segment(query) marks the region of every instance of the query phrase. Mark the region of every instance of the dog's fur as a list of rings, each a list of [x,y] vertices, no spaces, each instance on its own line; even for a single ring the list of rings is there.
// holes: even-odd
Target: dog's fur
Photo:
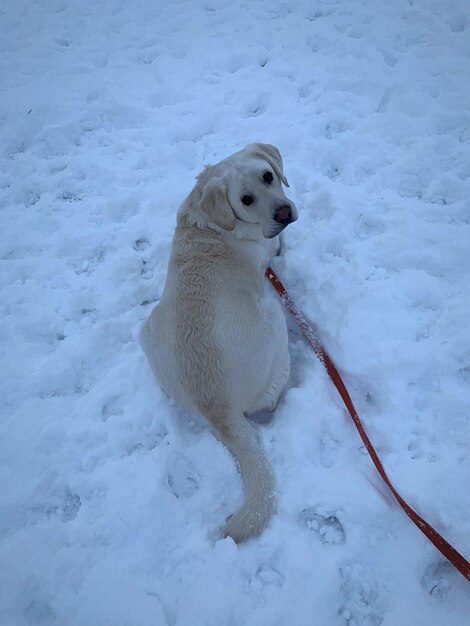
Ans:
[[[279,246],[279,233],[287,224],[274,220],[278,207],[291,207],[291,221],[297,219],[296,207],[285,197],[281,183],[288,185],[283,173],[282,159],[277,148],[268,144],[252,144],[213,166],[209,166],[198,176],[196,185],[179,208],[166,282],[162,298],[142,327],[141,342],[151,366],[162,388],[188,411],[203,415],[211,425],[214,433],[228,448],[239,463],[245,487],[245,500],[240,510],[228,519],[224,532],[238,542],[260,533],[268,522],[275,508],[275,478],[257,432],[244,417],[262,410],[274,410],[290,371],[286,323],[281,306],[266,284],[264,277],[265,268]],[[247,207],[240,199],[248,194],[256,200]],[[273,180],[269,185],[262,178],[266,172],[272,172]]]

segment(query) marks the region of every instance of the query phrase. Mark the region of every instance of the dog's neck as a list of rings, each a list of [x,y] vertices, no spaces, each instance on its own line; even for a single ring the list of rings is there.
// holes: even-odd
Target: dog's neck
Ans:
[[[191,249],[193,254],[196,248],[205,255],[217,257],[224,254],[223,249],[230,249],[232,254],[242,255],[245,260],[249,259],[255,269],[264,274],[264,270],[270,262],[276,251],[278,244],[272,239],[267,239],[263,236],[261,224],[250,224],[237,219],[235,228],[231,231],[226,231],[215,225],[202,228],[189,222],[184,215],[180,215],[177,224],[177,230],[183,237],[178,246],[178,255],[186,255]]]

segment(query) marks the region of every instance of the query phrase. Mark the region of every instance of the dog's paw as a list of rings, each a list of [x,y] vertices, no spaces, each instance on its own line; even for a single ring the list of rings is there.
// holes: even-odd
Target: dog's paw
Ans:
[[[299,515],[299,522],[309,530],[315,532],[323,543],[328,544],[341,544],[345,543],[345,532],[343,526],[337,517],[330,512],[313,507],[306,507]]]

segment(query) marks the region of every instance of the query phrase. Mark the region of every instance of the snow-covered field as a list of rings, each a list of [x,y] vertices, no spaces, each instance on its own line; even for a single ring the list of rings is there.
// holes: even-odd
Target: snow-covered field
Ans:
[[[274,265],[296,301],[314,322],[343,375],[390,476],[405,498],[470,559],[470,339],[470,7],[467,0],[3,0],[0,6],[1,408],[0,614],[1,626],[359,626],[465,626],[470,616],[470,588],[389,498],[320,363],[296,334],[292,333],[293,380],[271,423],[259,427],[279,480],[279,510],[263,536],[239,546],[216,533],[243,496],[234,460],[199,418],[185,414],[157,388],[136,339],[139,325],[161,294],[177,207],[204,164],[214,162],[253,141],[272,142],[280,147],[300,219],[286,231],[286,253]]]

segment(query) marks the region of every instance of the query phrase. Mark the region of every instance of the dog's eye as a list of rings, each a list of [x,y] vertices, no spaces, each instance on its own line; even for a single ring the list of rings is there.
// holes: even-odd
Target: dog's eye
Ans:
[[[270,172],[268,171],[263,174],[263,181],[268,184],[271,184],[273,181],[273,174]]]
[[[254,202],[254,198],[252,196],[248,195],[244,195],[241,197],[241,201],[245,206],[249,206]]]

